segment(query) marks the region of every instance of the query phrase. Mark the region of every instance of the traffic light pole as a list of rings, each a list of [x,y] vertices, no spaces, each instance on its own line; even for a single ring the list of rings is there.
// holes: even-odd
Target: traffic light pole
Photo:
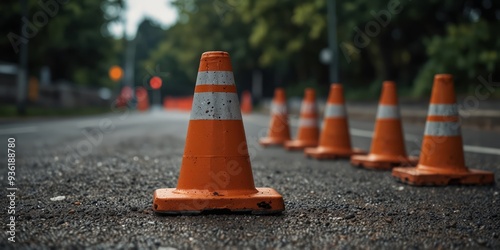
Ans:
[[[337,25],[336,4],[336,0],[327,0],[327,10],[328,32],[328,39],[329,49],[331,54],[330,67],[329,72],[330,70],[330,83],[338,83],[340,79],[339,78],[338,52],[337,33]]]
[[[28,44],[23,42],[20,45],[19,63],[17,81],[17,111],[19,115],[26,115],[26,96],[27,92],[26,87],[27,87],[28,63]],[[27,0],[21,0],[21,12],[23,17],[27,19],[28,11]],[[23,24],[20,25],[21,33],[23,33],[22,28]]]

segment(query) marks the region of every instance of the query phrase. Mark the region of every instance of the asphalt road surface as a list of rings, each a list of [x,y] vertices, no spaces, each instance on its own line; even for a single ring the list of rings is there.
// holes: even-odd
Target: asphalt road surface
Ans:
[[[50,120],[33,120],[0,125],[0,160],[3,166],[0,171],[3,234],[0,240],[0,248],[140,248],[168,249],[203,248],[297,249],[308,248],[413,248],[417,249],[438,248],[500,248],[500,189],[497,185],[480,186],[414,187],[394,181],[389,172],[367,170],[351,167],[347,160],[321,161],[306,159],[302,153],[289,153],[280,148],[261,148],[257,143],[258,137],[265,134],[269,116],[255,114],[243,117],[256,187],[273,187],[284,196],[286,211],[276,216],[262,216],[243,214],[215,214],[192,216],[159,216],[152,212],[152,194],[156,188],[175,187],[180,167],[189,113],[155,111],[150,113],[118,113],[82,118]],[[471,168],[494,171],[496,183],[500,183],[500,133],[468,129],[463,129],[467,165]],[[368,150],[373,123],[350,120],[353,145]],[[423,125],[405,124],[408,152],[417,152],[423,131]],[[8,138],[15,138],[16,161],[15,181],[9,186],[7,156]],[[296,118],[291,117],[291,123],[297,125]]]

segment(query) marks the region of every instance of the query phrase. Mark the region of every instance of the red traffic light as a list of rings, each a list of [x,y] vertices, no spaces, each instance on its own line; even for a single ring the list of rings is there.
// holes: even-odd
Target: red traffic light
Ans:
[[[162,84],[162,81],[160,77],[156,76],[155,76],[151,78],[149,82],[152,89],[157,89],[161,88]]]

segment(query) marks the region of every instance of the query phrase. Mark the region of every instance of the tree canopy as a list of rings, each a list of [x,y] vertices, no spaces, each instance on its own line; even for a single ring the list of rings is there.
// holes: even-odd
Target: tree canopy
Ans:
[[[251,89],[252,75],[256,70],[262,72],[264,83],[264,94],[270,96],[275,86],[286,86],[291,95],[301,95],[302,88],[310,86],[326,90],[329,84],[328,66],[320,61],[320,52],[328,46],[327,0],[269,0],[263,1],[241,0],[173,0],[157,4],[171,4],[178,12],[178,21],[165,30],[150,20],[145,20],[139,27],[135,40],[135,85],[143,85],[151,75],[160,75],[164,80],[163,93],[177,95],[190,94],[194,85],[199,57],[204,51],[221,50],[230,52],[239,91]],[[478,76],[497,78],[499,73],[500,52],[500,41],[497,37],[500,26],[500,2],[491,0],[430,0],[426,1],[394,0],[382,1],[353,0],[349,1],[336,1],[336,9],[340,80],[351,93],[357,93],[358,97],[376,98],[383,80],[396,80],[403,92],[416,97],[427,96],[431,88],[433,74],[443,72],[454,74],[459,91],[471,91]],[[118,14],[123,4],[122,0],[91,0],[83,2],[67,2],[59,7],[58,14],[50,17],[47,25],[40,27],[37,35],[30,39],[30,69],[35,71],[43,65],[50,65],[55,79],[67,79],[77,84],[98,86],[109,84],[106,72],[110,65],[123,63],[124,46],[122,41],[106,36],[106,28],[109,23],[119,20]],[[0,29],[8,32],[19,32],[18,28],[21,23],[19,2],[15,0],[5,0],[13,7],[0,9]],[[7,36],[1,36],[0,41],[1,61],[16,61],[17,57]],[[38,2],[30,1],[30,16],[43,9]]]

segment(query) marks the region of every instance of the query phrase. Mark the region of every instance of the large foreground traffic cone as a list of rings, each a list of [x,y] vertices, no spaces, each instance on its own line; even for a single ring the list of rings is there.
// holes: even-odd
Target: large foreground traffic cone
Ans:
[[[351,143],[348,123],[344,101],[343,88],[341,84],[332,84],[330,90],[324,115],[324,119],[319,142],[319,146],[315,148],[306,148],[305,151],[306,156],[318,159],[330,159],[350,157],[350,155],[364,153],[359,149],[354,149],[351,147]]]
[[[397,95],[396,84],[392,81],[384,81],[382,92],[380,99],[377,114],[376,123],[369,155],[356,155],[351,158],[351,164],[355,166],[359,166],[372,169],[386,170],[391,169],[396,166],[415,166],[418,161],[418,157],[407,156],[405,146],[404,136],[401,121]]]
[[[284,145],[287,150],[302,150],[308,147],[316,147],[318,144],[319,131],[318,124],[318,119],[316,103],[315,90],[311,88],[307,88],[305,91],[305,95],[301,105],[301,107],[297,137],[295,140],[286,141]]]
[[[269,128],[267,137],[259,139],[259,143],[263,146],[282,145],[287,141],[290,140],[290,133],[288,121],[288,115],[286,99],[285,94],[285,90],[282,88],[275,88],[274,98],[271,104],[271,120]]]
[[[145,111],[149,109],[149,101],[148,94],[146,89],[142,87],[137,87],[136,90],[137,105],[137,109],[140,111]]]
[[[258,214],[278,213],[284,210],[284,204],[282,196],[271,188],[255,188],[236,88],[234,81],[229,54],[225,52],[205,52],[201,57],[186,142],[177,188],[157,189],[154,193],[153,208],[154,212],[175,214],[182,213],[198,213],[211,210],[252,212]]]
[[[404,182],[415,185],[437,185],[460,184],[492,184],[494,181],[494,174],[490,172],[472,169],[468,169],[465,165],[462,138],[452,76],[448,74],[439,74],[434,77],[434,82],[421,151],[420,160],[416,168],[394,168],[392,174],[396,178]]]
[[[242,94],[241,113],[247,114],[251,113],[253,109],[252,100],[252,96],[250,91],[243,91]]]

